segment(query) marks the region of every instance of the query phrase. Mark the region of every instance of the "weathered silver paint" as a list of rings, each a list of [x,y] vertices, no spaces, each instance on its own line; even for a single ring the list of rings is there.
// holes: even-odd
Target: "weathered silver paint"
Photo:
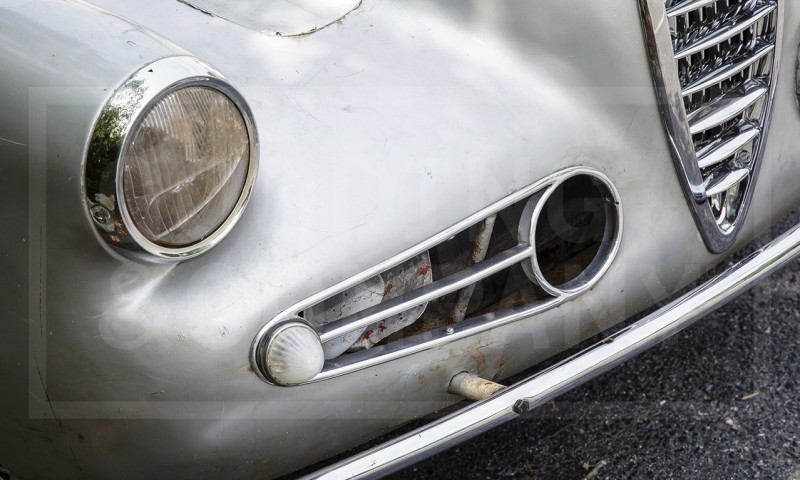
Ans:
[[[362,5],[361,0],[326,0],[322,2],[315,0],[238,0],[234,1],[216,0],[177,0],[209,15],[219,17],[259,32],[283,36],[296,36],[310,34],[341,20],[347,15]]]
[[[151,478],[247,478],[278,475],[357,444],[403,422],[458,400],[445,392],[452,376],[465,370],[491,380],[507,376],[634,313],[681,287],[720,258],[705,251],[676,177],[653,90],[637,5],[630,1],[384,2],[369,0],[341,22],[307,36],[288,38],[258,33],[176,2],[97,0],[133,23],[75,2],[10,2],[0,10],[3,108],[0,112],[0,246],[0,322],[0,377],[5,385],[21,385],[0,397],[0,460],[23,478],[50,477]],[[291,388],[269,386],[249,370],[247,351],[258,328],[284,308],[383,261],[516,190],[567,166],[594,167],[612,179],[626,205],[626,228],[618,258],[594,289],[557,309],[452,344],[332,380]],[[232,233],[209,254],[173,267],[114,260],[95,240],[81,204],[79,170],[93,119],[116,85],[145,63],[184,51],[158,40],[137,25],[156,31],[223,72],[250,103],[262,136],[261,171],[248,210]],[[793,68],[783,68],[777,87],[772,133],[764,151],[765,160],[739,243],[745,242],[799,202],[800,143]],[[783,46],[787,58],[796,58],[800,11],[787,1]]]

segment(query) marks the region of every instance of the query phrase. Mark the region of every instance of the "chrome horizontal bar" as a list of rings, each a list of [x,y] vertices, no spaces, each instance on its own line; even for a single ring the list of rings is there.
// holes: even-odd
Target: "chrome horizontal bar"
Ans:
[[[455,445],[507,421],[518,417],[521,413],[541,405],[609,370],[666,339],[750,288],[757,282],[800,255],[800,225],[797,225],[774,241],[714,278],[602,342],[551,368],[526,379],[484,400],[475,403],[419,429],[413,431],[305,477],[318,479],[373,478],[388,474]]]
[[[360,329],[427,302],[461,289],[532,257],[535,248],[529,245],[518,245],[480,263],[406,294],[394,298],[324,325],[318,329],[321,342],[324,343],[355,330]]]
[[[766,44],[751,54],[744,57],[733,63],[727,64],[713,71],[701,78],[683,88],[681,93],[685,96],[693,94],[719,83],[727,79],[751,66],[772,52],[776,47],[772,44]]]
[[[773,3],[771,4],[765,4],[753,12],[749,12],[752,16],[742,19],[740,18],[728,26],[712,30],[708,34],[697,39],[676,52],[676,59],[680,59],[701,52],[733,37],[740,34],[755,25],[762,19],[777,9],[777,5]]]
[[[691,134],[695,134],[715,127],[733,118],[761,99],[766,97],[768,88],[760,82],[753,82],[743,92],[739,92],[727,95],[705,106],[689,115],[688,120]]]
[[[705,6],[715,3],[718,0],[687,0],[668,9],[667,13],[669,17],[676,17],[690,12],[698,9]]]
[[[748,168],[738,168],[740,169],[733,170],[712,180],[708,185],[706,194],[710,197],[726,191],[747,178],[750,173]]]
[[[730,157],[743,148],[750,142],[760,135],[761,131],[759,127],[754,126],[741,132],[737,135],[719,144],[711,150],[703,154],[698,154],[698,164],[700,168],[706,168],[721,163],[725,160]]]
[[[323,371],[312,380],[314,382],[336,377],[409,356],[424,351],[434,349],[453,342],[474,336],[479,333],[506,325],[550,310],[570,300],[574,295],[563,295],[558,297],[551,297],[520,307],[513,308],[499,313],[489,313],[472,317],[446,327],[434,331],[421,333],[397,340],[386,345],[381,345],[333,359],[327,363]]]

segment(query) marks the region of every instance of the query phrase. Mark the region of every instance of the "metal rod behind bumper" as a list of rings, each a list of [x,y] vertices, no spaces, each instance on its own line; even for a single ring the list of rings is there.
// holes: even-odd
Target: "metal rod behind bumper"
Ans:
[[[421,460],[490,429],[548,401],[592,379],[664,340],[710,312],[720,307],[793,259],[800,255],[800,224],[761,249],[719,275],[662,308],[622,330],[608,340],[592,346],[559,364],[524,380],[482,401],[477,402],[421,428],[314,473],[307,478],[343,479],[348,478],[373,478],[385,475]]]

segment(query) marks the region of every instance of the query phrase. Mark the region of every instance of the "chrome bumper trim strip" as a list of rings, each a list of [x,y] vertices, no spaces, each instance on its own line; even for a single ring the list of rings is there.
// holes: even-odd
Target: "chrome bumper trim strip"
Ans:
[[[516,417],[592,379],[670,337],[700,318],[725,304],[800,255],[800,224],[790,230],[729,269],[655,312],[618,332],[609,338],[546,370],[536,374],[484,400],[472,404],[426,426],[304,477],[317,479],[376,478],[400,469],[442,451]]]

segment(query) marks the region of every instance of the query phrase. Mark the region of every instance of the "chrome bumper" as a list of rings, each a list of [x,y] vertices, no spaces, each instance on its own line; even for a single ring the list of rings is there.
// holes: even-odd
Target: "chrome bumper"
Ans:
[[[603,341],[548,369],[423,427],[314,473],[304,478],[343,479],[356,478],[376,478],[400,469],[453,446],[537,407],[594,378],[664,340],[747,290],[757,282],[780,268],[800,255],[800,224],[729,269],[662,308],[620,331]]]

